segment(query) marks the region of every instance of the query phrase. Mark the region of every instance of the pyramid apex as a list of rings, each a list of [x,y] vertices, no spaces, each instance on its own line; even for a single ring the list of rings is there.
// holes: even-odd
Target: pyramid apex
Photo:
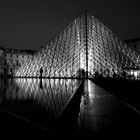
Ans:
[[[86,9],[85,8],[83,12],[86,13],[87,13],[88,10]]]

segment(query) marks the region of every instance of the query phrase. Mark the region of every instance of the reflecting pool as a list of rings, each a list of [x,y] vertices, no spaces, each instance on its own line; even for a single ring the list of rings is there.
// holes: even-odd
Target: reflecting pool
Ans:
[[[18,124],[17,129],[24,126],[22,125],[27,123],[36,128],[40,128],[40,130],[45,130],[45,132],[58,132],[63,134],[65,131],[70,132],[74,131],[80,135],[84,135],[91,134],[95,136],[109,136],[113,135],[118,136],[135,134],[133,135],[137,136],[140,125],[139,113],[134,109],[111,93],[89,80],[67,79],[50,79],[28,78],[15,78],[11,79],[0,79],[0,103],[1,121],[9,123],[1,126],[4,127],[10,127],[11,123],[15,125],[19,119],[23,124]],[[11,119],[10,119],[11,115],[18,120]],[[5,114],[5,117],[3,114],[7,112],[8,116]],[[8,121],[8,119],[12,120],[13,121]],[[27,127],[23,129],[25,131]]]

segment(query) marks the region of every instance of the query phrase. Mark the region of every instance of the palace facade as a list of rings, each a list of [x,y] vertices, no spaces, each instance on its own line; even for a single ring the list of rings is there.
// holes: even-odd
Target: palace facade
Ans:
[[[36,51],[34,50],[25,50],[11,49],[0,47],[0,75],[1,77],[6,76],[11,76],[13,75],[15,70],[19,67],[25,62],[29,59],[33,57],[34,53],[36,53]]]

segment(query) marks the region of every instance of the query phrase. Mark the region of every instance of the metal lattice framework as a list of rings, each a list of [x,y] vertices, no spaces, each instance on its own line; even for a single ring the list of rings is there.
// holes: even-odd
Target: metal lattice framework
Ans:
[[[85,76],[92,77],[96,71],[104,76],[108,75],[111,76],[115,73],[119,75],[123,70],[128,69],[135,69],[140,67],[139,63],[140,59],[136,52],[126,46],[127,45],[109,29],[93,16],[89,12],[84,11],[70,24],[62,31],[50,41],[47,45],[34,55],[34,58],[30,59],[25,63],[16,71],[15,76],[20,77],[40,77],[40,68],[43,68],[43,72],[42,77],[66,77],[68,78],[77,77],[77,73],[80,69],[84,69],[85,73],[89,73]]]

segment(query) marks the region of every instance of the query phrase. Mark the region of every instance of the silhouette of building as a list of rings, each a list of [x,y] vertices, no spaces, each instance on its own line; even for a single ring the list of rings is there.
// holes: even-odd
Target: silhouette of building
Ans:
[[[125,40],[124,41],[128,46],[129,47],[133,49],[140,55],[140,38],[135,38],[131,39]]]
[[[19,67],[30,58],[32,58],[34,53],[37,51],[33,50],[22,50],[12,49],[4,48],[0,47],[0,76],[12,76],[15,70]]]

